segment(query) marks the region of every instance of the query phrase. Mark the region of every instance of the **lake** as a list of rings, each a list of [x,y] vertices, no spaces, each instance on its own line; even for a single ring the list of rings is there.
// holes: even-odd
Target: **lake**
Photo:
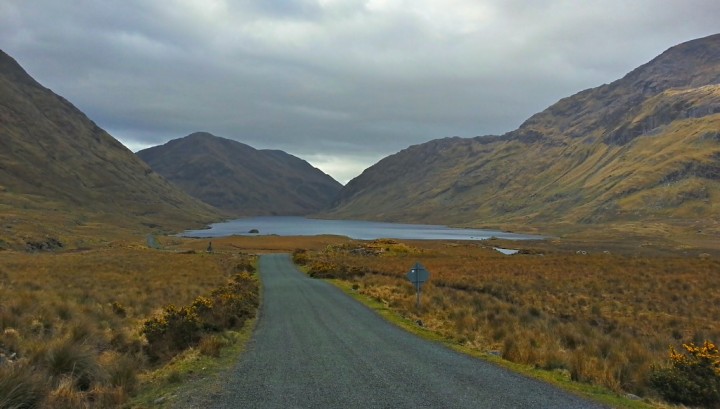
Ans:
[[[336,235],[362,240],[372,240],[380,238],[436,240],[484,240],[492,237],[511,240],[527,240],[542,239],[543,236],[519,234],[490,230],[454,228],[438,225],[406,224],[348,220],[332,220],[310,219],[302,217],[280,216],[269,216],[238,219],[224,222],[211,224],[209,229],[185,231],[180,235],[186,237],[205,238],[229,236],[235,235],[248,236],[258,235],[258,233],[250,233],[251,230],[257,230],[262,235],[297,236]]]

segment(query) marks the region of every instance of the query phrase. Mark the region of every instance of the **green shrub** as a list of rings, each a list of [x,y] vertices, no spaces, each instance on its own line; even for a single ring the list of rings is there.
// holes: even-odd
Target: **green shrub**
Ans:
[[[160,316],[149,319],[144,322],[141,331],[148,343],[147,351],[149,356],[155,360],[169,357],[180,351],[192,346],[196,346],[202,337],[203,333],[214,332],[241,327],[248,318],[252,317],[259,304],[258,287],[257,279],[248,273],[241,273],[234,276],[224,285],[214,290],[207,296],[197,297],[189,307],[178,308],[171,305],[166,307]]]
[[[669,402],[712,408],[720,407],[720,354],[716,345],[706,340],[702,346],[697,346],[692,343],[682,345],[686,353],[679,353],[671,346],[670,351],[671,367],[655,369],[651,374],[650,381],[652,386]]]
[[[306,249],[298,249],[294,250],[292,255],[292,259],[295,264],[301,265],[305,265],[309,262],[309,257]]]
[[[59,379],[65,377],[69,377],[73,380],[75,385],[79,390],[86,391],[95,383],[100,383],[104,382],[106,378],[106,374],[98,363],[96,352],[87,346],[77,343],[72,339],[61,339],[51,344],[46,351],[42,364],[55,379]]]
[[[39,408],[47,392],[47,385],[41,376],[37,375],[28,367],[17,365],[8,365],[4,366],[0,366],[0,409],[32,409]]]
[[[256,268],[255,267],[251,261],[244,260],[239,262],[235,263],[231,270],[231,273],[236,274],[246,272],[252,274],[256,272]]]
[[[119,317],[124,318],[127,316],[127,310],[125,306],[118,302],[113,302],[112,301],[111,306],[113,313]]]
[[[141,332],[146,338],[148,342],[148,351],[150,356],[155,359],[161,358],[167,355],[172,355],[189,347],[195,345],[200,338],[200,325],[199,318],[192,308],[182,307],[181,309],[171,305],[165,308],[161,316],[149,319],[144,322]]]
[[[55,409],[71,409],[89,407],[86,404],[84,393],[77,388],[73,379],[69,376],[63,376],[60,380],[56,388],[49,393],[45,406]]]
[[[346,278],[347,274],[346,268],[335,263],[322,260],[315,260],[310,263],[308,274],[314,278],[328,279]]]
[[[228,341],[225,339],[216,335],[213,335],[204,337],[200,342],[198,348],[201,354],[206,356],[219,357],[222,349],[223,348],[228,345]]]
[[[252,317],[259,304],[257,280],[247,273],[243,273],[234,276],[226,285],[211,292],[212,308],[208,320],[203,323],[206,328],[209,327],[228,329],[241,327],[248,318]]]
[[[139,383],[137,369],[140,365],[140,362],[133,358],[127,355],[118,355],[108,364],[109,383],[111,386],[119,388],[129,394],[133,393],[136,389]]]

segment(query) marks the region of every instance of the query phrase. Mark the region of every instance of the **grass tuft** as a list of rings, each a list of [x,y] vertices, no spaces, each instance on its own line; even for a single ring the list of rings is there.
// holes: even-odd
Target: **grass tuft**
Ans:
[[[97,355],[92,349],[85,345],[75,343],[74,339],[61,339],[50,344],[46,350],[44,358],[39,364],[45,367],[49,374],[55,378],[59,384],[66,383],[68,379],[73,380],[75,387],[82,391],[87,391],[95,384],[102,384],[106,379],[107,375],[104,370],[97,362]]]
[[[0,365],[0,408],[5,409],[31,409],[40,408],[43,401],[47,393],[47,382],[28,366],[17,364],[12,365]]]

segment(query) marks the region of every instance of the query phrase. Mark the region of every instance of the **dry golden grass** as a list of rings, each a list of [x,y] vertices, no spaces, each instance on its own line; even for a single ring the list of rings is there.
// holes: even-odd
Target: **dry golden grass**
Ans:
[[[220,238],[205,239],[201,239],[190,241],[184,240],[166,240],[170,246],[177,245],[181,243],[183,248],[191,248],[197,251],[204,251],[208,248],[208,243],[212,242],[213,250],[221,252],[225,251],[229,252],[238,251],[251,252],[256,254],[271,253],[289,253],[299,247],[315,250],[320,250],[325,248],[329,245],[345,243],[349,240],[345,237],[328,235],[320,236],[268,236],[261,235],[257,236],[236,236]]]
[[[317,250],[348,240],[337,236],[293,238],[270,236],[212,239],[213,253],[206,252],[210,240],[192,240],[175,237],[158,237],[162,250],[148,249],[146,238],[131,228],[112,229],[114,236],[107,235],[107,226],[86,221],[67,228],[59,228],[57,222],[45,230],[39,228],[41,220],[27,224],[31,219],[25,211],[21,224],[10,214],[4,214],[1,227],[15,233],[4,248],[0,245],[0,398],[0,408],[20,404],[30,408],[113,407],[120,405],[141,387],[143,373],[163,363],[154,363],[149,359],[147,342],[141,335],[142,322],[159,314],[169,305],[188,306],[201,295],[205,295],[226,283],[231,274],[253,269],[251,253],[288,252],[299,246]],[[231,342],[220,333],[202,338],[197,348],[202,355],[217,356],[220,350]],[[27,241],[41,241],[56,237],[64,246],[50,252],[23,252]]]
[[[139,330],[143,322],[168,305],[190,305],[195,298],[227,282],[229,275],[245,268],[251,259],[235,250],[210,253],[192,251],[190,241],[178,239],[162,239],[163,244],[178,251],[154,250],[146,248],[143,241],[105,242],[102,246],[84,250],[33,253],[2,250],[0,261],[0,390],[17,379],[27,384],[13,403],[31,402],[30,407],[113,407],[122,403],[138,387],[138,374],[150,367]]]
[[[415,242],[412,249],[391,244],[379,255],[355,249],[368,247],[358,242],[342,246],[332,246],[321,252],[310,254],[310,271],[334,271],[336,276],[357,284],[361,292],[377,299],[413,320],[422,320],[424,326],[482,351],[497,351],[507,360],[564,372],[574,380],[602,385],[616,391],[630,392],[643,396],[653,395],[648,378],[653,365],[662,364],[667,358],[668,346],[690,341],[701,342],[707,339],[720,340],[720,323],[717,318],[720,301],[720,262],[711,256],[688,256],[679,251],[635,250],[643,254],[620,254],[596,248],[580,251],[563,249],[552,243],[502,243],[526,248],[525,254],[506,256],[492,249],[496,242],[449,244]],[[420,261],[432,272],[431,280],[422,289],[422,304],[419,312],[415,307],[415,291],[405,276],[415,261]]]
[[[17,396],[37,407],[71,407],[79,402],[86,407],[118,406],[138,389],[142,378],[138,372],[151,368],[139,330],[143,322],[170,304],[183,306],[227,281],[228,275],[246,268],[249,253],[286,252],[305,247],[312,259],[332,266],[358,287],[359,291],[381,300],[404,315],[445,336],[482,351],[497,351],[507,359],[565,373],[568,377],[642,395],[650,394],[647,377],[652,365],[664,362],[668,346],[687,341],[720,340],[720,327],[715,319],[720,301],[720,265],[712,249],[701,258],[697,249],[666,249],[661,246],[604,242],[601,247],[589,247],[590,240],[570,243],[562,241],[508,243],[493,241],[479,243],[387,242],[365,243],[334,236],[293,238],[260,236],[212,239],[213,254],[205,253],[209,241],[165,237],[158,239],[164,250],[148,250],[144,238],[107,240],[99,238],[71,250],[33,253],[6,250],[0,253],[0,351],[7,363],[0,366],[0,388],[24,383]],[[415,311],[415,293],[404,276],[415,261],[422,261],[432,273],[431,281],[423,288],[421,311]],[[214,357],[227,341],[219,335],[203,339],[197,349],[203,354]],[[507,257],[491,249],[491,245],[504,246],[521,245],[526,254]],[[589,249],[589,254],[576,254],[580,249]]]

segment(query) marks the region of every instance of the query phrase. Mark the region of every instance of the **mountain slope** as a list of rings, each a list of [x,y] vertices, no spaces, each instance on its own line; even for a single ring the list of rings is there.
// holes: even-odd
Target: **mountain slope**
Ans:
[[[720,34],[676,46],[617,81],[565,98],[529,119],[516,130],[502,136],[438,140],[414,146],[382,160],[345,186],[329,215],[341,217],[475,225],[532,225],[655,221],[675,223],[718,231],[720,192]]]
[[[236,215],[304,215],[316,212],[330,204],[341,187],[338,182],[301,159],[281,151],[271,150],[258,150],[241,143],[202,132],[198,132],[179,139],[173,140],[165,144],[140,151],[136,153],[156,171],[198,199]]]
[[[39,230],[54,223],[65,224],[80,223],[88,217],[124,224],[162,225],[166,227],[178,227],[210,221],[219,217],[217,211],[185,194],[155,173],[130,151],[99,127],[69,102],[38,83],[26,73],[18,63],[4,52],[0,51],[0,216],[5,222],[3,227],[8,235],[12,234],[15,225],[33,223]]]

